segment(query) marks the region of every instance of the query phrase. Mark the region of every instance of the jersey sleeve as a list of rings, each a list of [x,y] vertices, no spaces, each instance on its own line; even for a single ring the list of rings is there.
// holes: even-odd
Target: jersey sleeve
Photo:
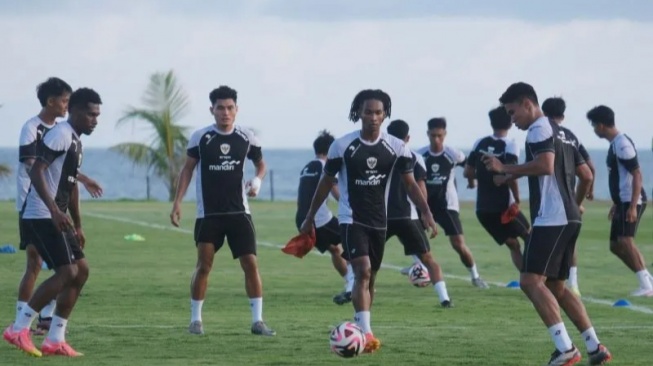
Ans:
[[[199,145],[200,141],[203,135],[204,130],[199,130],[195,132],[194,132],[188,142],[187,149],[187,156],[196,159],[200,160]]]
[[[620,138],[615,147],[615,153],[617,157],[619,162],[630,172],[637,170],[639,166],[636,149],[633,144],[629,139],[624,136]]]
[[[479,144],[482,139],[478,139],[474,144],[471,151],[468,156],[466,161],[466,165],[473,167],[475,167],[479,156],[478,148]]]
[[[64,132],[63,128],[53,128],[52,130],[45,134],[44,138],[37,143],[37,151],[38,159],[43,161],[49,165],[58,157],[66,153],[72,142],[72,134]]]
[[[413,155],[411,151],[405,144],[402,140],[393,137],[389,141],[394,150],[397,155],[397,160],[395,164],[395,168],[397,169],[400,174],[404,174],[413,173],[414,170]]]
[[[251,130],[245,128],[245,132],[248,138],[250,143],[249,150],[247,154],[247,158],[256,163],[260,162],[263,158],[261,145],[258,138],[256,136]]]
[[[19,139],[19,161],[22,162],[26,161],[28,159],[33,159],[37,157],[37,125],[28,122],[22,127]]]
[[[505,163],[508,164],[517,164],[519,159],[519,148],[517,144],[514,139],[511,139],[506,142],[505,159]]]
[[[538,124],[531,126],[528,131],[526,138],[526,143],[529,149],[532,153],[533,157],[545,152],[555,152],[554,147],[554,140],[553,131],[551,126],[544,124],[538,123]]]
[[[340,140],[336,140],[331,144],[327,154],[327,159],[324,168],[324,174],[331,177],[335,177],[339,173],[341,169],[343,164],[343,160],[344,152],[346,147],[341,146],[344,144]]]
[[[418,154],[413,154],[414,158],[415,158],[414,171],[414,176],[416,181],[425,180],[427,175],[426,172],[426,167],[425,162],[422,156]]]
[[[464,153],[460,150],[447,146],[446,148],[446,152],[451,158],[456,166],[464,166],[466,162],[467,159]]]

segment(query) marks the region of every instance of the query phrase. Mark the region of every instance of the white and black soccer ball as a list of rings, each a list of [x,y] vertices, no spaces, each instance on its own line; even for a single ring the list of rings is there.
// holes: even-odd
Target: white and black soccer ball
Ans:
[[[334,328],[330,334],[330,347],[332,351],[339,356],[345,358],[351,358],[357,356],[363,352],[365,345],[365,336],[361,328],[356,324],[351,322],[345,321]]]
[[[409,271],[408,276],[410,283],[417,287],[424,287],[429,285],[431,281],[429,273],[426,267],[422,263],[418,262],[411,267]]]

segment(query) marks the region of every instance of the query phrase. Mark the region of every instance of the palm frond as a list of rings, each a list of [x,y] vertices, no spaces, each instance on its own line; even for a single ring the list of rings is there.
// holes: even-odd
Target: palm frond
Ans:
[[[139,165],[150,165],[151,157],[154,153],[153,149],[151,147],[141,143],[121,143],[110,147],[110,150],[119,154],[131,160],[134,164]]]
[[[0,178],[5,178],[10,176],[11,174],[11,169],[9,166],[2,164],[0,164]]]

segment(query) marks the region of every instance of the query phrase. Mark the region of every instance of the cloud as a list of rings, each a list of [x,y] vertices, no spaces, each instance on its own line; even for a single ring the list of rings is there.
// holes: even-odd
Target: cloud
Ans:
[[[0,146],[15,146],[21,124],[39,111],[33,87],[50,75],[59,75],[75,87],[89,86],[101,93],[104,101],[100,125],[84,146],[108,146],[117,142],[147,139],[148,133],[132,128],[114,129],[114,123],[128,105],[138,105],[151,72],[174,69],[190,96],[192,112],[182,123],[197,129],[212,122],[208,109],[208,92],[222,83],[238,89],[240,109],[237,122],[257,129],[266,147],[309,147],[318,131],[327,127],[338,136],[358,127],[346,121],[352,97],[363,88],[383,88],[393,97],[393,116],[410,122],[414,145],[426,144],[425,123],[432,116],[446,116],[450,124],[448,139],[453,146],[469,148],[480,135],[488,132],[487,111],[498,103],[497,98],[510,83],[521,80],[533,83],[541,98],[562,94],[569,106],[567,123],[588,146],[606,147],[592,133],[583,114],[596,104],[606,103],[615,109],[620,127],[634,138],[637,146],[648,146],[652,129],[643,121],[652,112],[647,94],[653,78],[648,65],[653,56],[653,24],[624,20],[578,20],[555,23],[533,23],[516,19],[426,16],[413,18],[349,20],[340,22],[317,22],[251,14],[269,14],[269,3],[262,1],[240,6],[235,12],[243,16],[192,16],[185,12],[173,12],[170,3],[143,2],[120,11],[110,7],[93,12],[84,9],[68,14],[50,11],[40,15],[21,13],[0,17],[0,47],[8,51],[1,60],[0,116],[5,132],[0,137]],[[522,142],[524,133],[512,132]]]

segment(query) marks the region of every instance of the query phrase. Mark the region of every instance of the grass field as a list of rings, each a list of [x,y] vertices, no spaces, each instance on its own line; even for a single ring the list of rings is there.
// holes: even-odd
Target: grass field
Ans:
[[[258,235],[260,268],[264,284],[264,318],[279,334],[274,338],[265,338],[249,335],[250,313],[241,269],[228,250],[218,252],[203,313],[206,336],[192,336],[187,333],[189,318],[189,280],[196,259],[191,233],[194,220],[194,204],[184,205],[183,231],[172,231],[167,219],[170,205],[166,203],[110,202],[84,202],[82,207],[91,275],[70,321],[68,341],[86,356],[75,360],[56,358],[32,359],[2,343],[0,349],[1,365],[323,365],[347,363],[365,365],[543,365],[554,348],[549,335],[522,292],[500,285],[518,278],[506,249],[495,245],[479,225],[469,204],[463,205],[462,216],[467,240],[482,276],[494,284],[488,291],[471,287],[468,274],[443,235],[432,241],[432,249],[448,276],[447,285],[455,305],[454,309],[440,309],[433,288],[413,288],[396,269],[409,263],[395,239],[388,243],[385,260],[388,266],[379,273],[377,293],[372,315],[372,329],[384,344],[379,352],[349,360],[340,359],[328,350],[329,327],[353,317],[352,305],[339,306],[332,304],[331,297],[342,289],[342,283],[325,256],[310,255],[300,260],[282,253],[279,249],[294,233],[294,203],[252,202],[252,209]],[[581,291],[601,341],[610,347],[614,357],[613,365],[651,365],[651,345],[653,341],[653,299],[630,298],[629,293],[637,287],[637,279],[608,250],[607,203],[589,203],[579,244],[579,272]],[[0,255],[0,322],[3,327],[13,320],[17,285],[23,271],[24,253]],[[0,244],[11,243],[17,246],[16,220],[13,203],[0,203]],[[653,221],[648,211],[638,234],[638,243],[649,263],[653,260]],[[566,322],[572,338],[583,352],[585,345],[571,324]],[[627,298],[634,306],[630,308],[615,308],[610,305],[619,298]],[[125,241],[123,236],[136,232],[147,239],[143,242]],[[34,337],[35,344],[40,345],[41,337]]]

